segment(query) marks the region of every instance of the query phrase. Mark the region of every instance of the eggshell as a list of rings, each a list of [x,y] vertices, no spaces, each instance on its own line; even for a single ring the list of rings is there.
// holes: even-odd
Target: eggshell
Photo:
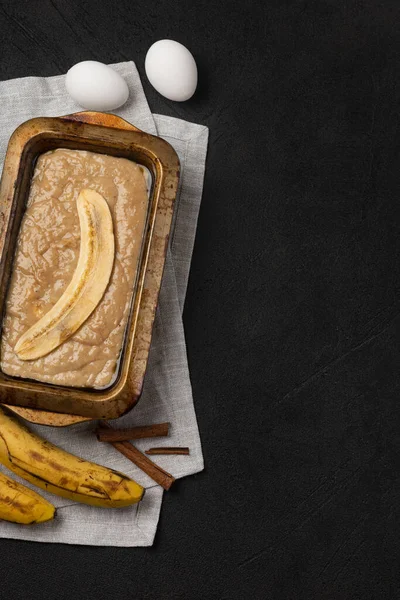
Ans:
[[[155,42],[150,48],[147,53],[145,61],[145,68],[146,74],[150,82],[157,91],[168,99],[181,102],[189,99],[195,92],[197,85],[198,76],[196,63],[190,51],[184,46],[178,42],[167,39]]]
[[[129,94],[129,90],[126,81],[115,71],[110,67],[102,63],[95,61],[83,61],[75,65],[67,72],[66,79],[66,88],[71,97],[82,107],[89,110],[106,111],[112,110],[121,106],[127,101]]]

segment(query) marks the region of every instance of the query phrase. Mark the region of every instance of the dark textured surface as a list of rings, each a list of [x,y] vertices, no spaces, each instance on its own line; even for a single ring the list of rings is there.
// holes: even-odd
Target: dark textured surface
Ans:
[[[1,598],[180,599],[377,600],[399,598],[400,398],[400,207],[400,5],[398,1],[348,0],[229,2],[64,1],[9,1],[0,3],[0,79],[29,75],[60,74],[82,58],[111,62],[134,58],[142,74],[146,49],[156,40],[167,36],[189,45],[199,63],[200,87],[195,99],[181,105],[163,99],[143,80],[152,110],[209,125],[210,141],[205,187],[184,318],[195,400],[206,463],[205,472],[178,483],[165,497],[155,546],[150,549],[107,549],[1,541]]]

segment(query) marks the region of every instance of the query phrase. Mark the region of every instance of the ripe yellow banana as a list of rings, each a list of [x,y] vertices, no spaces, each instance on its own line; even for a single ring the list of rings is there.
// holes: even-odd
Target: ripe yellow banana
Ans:
[[[18,357],[22,360],[32,360],[46,355],[71,337],[90,315],[99,303],[109,282],[114,260],[114,239],[112,219],[109,207],[106,201],[99,193],[89,189],[85,189],[80,192],[77,201],[77,207],[80,224],[81,239],[78,263],[70,283],[54,306],[36,323],[21,336],[17,342],[14,349]]]
[[[54,518],[55,514],[55,507],[41,496],[32,490],[13,480],[0,472],[0,519],[21,524],[29,524],[45,522]]]
[[[123,507],[139,502],[144,494],[144,488],[123,474],[100,465],[86,461],[63,450],[33,433],[24,425],[0,406],[0,462],[26,480],[50,492],[75,501],[102,507]]]

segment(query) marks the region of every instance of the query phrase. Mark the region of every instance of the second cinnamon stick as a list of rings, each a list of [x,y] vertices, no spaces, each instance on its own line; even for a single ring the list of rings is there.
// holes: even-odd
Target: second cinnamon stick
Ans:
[[[144,451],[148,455],[189,455],[190,451],[188,447],[154,447]]]

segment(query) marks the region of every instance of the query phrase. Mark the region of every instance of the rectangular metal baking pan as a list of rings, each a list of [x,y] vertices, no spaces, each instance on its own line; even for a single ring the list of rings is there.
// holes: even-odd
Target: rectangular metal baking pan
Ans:
[[[179,178],[179,160],[173,148],[162,139],[145,133],[115,115],[95,112],[83,112],[56,118],[36,118],[22,124],[11,136],[5,160],[0,188],[0,315],[3,315],[18,233],[29,193],[30,183],[36,159],[40,154],[59,147],[86,150],[131,159],[147,168],[152,177],[148,216],[131,313],[121,357],[118,377],[113,385],[105,390],[65,387],[11,377],[0,371],[0,402],[5,403],[30,420],[55,425],[64,425],[79,421],[83,417],[95,419],[112,419],[124,414],[135,405],[141,394],[147,364],[153,326],[161,283]]]

